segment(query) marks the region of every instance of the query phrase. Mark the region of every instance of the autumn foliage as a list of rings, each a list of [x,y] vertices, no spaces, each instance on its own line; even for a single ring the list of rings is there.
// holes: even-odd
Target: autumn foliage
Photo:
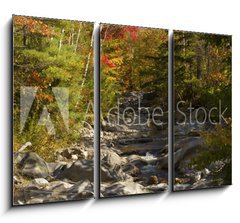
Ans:
[[[58,149],[76,142],[80,140],[80,132],[83,127],[84,121],[88,122],[89,126],[93,125],[93,110],[88,108],[93,99],[93,50],[92,46],[93,24],[85,22],[58,20],[21,16],[13,16],[14,40],[14,150],[17,151],[21,146],[27,142],[31,142],[33,146],[31,149],[47,160],[53,161],[54,149]],[[27,109],[21,106],[21,91],[22,87],[33,87],[37,89],[34,99],[25,124],[21,132],[20,115]],[[60,106],[53,91],[57,87],[67,89],[69,93],[68,110],[69,108],[69,129],[66,128],[59,106]],[[50,135],[47,130],[46,126],[40,125],[39,121],[44,108],[48,111],[56,133],[55,135]]]

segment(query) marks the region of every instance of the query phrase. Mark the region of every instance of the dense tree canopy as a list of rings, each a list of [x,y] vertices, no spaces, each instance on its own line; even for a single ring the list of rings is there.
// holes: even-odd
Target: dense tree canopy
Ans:
[[[175,63],[174,67],[175,89],[175,97],[176,101],[182,100],[190,102],[195,105],[210,108],[217,105],[219,100],[221,100],[224,107],[228,107],[228,116],[231,115],[231,36],[209,34],[188,32],[179,31],[174,33],[175,48],[174,49],[174,59]]]
[[[36,18],[32,17],[14,16],[14,109],[14,149],[18,150],[25,142],[29,141],[33,144],[33,148],[47,158],[51,158],[51,148],[62,146],[68,143],[71,143],[79,139],[79,133],[84,120],[93,126],[93,119],[88,115],[91,111],[88,104],[93,103],[93,24],[85,22],[61,20]],[[36,95],[25,124],[22,131],[20,125],[20,117],[26,108],[21,107],[21,96],[24,87],[33,87],[37,88]],[[69,109],[68,128],[67,128],[60,111],[58,102],[53,89],[57,87],[64,89],[68,92],[68,105]],[[51,118],[56,134],[52,135],[47,131],[46,126],[39,125],[39,119],[45,107]]]
[[[103,114],[112,106],[116,104],[116,99],[125,92],[130,91],[140,91],[144,92],[155,91],[159,96],[159,102],[166,105],[167,99],[167,90],[168,86],[167,82],[168,78],[168,34],[167,30],[146,28],[126,26],[102,24],[101,27],[101,93]]]

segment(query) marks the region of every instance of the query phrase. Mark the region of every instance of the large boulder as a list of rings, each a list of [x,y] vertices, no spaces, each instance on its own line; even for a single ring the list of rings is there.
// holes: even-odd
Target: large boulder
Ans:
[[[92,197],[94,197],[93,186],[93,182],[91,182],[88,180],[82,180],[74,184],[71,188],[67,190],[67,194],[68,200],[75,200],[84,199]]]
[[[14,155],[14,165],[16,173],[17,173],[24,176],[32,178],[45,178],[49,176],[49,172],[47,162],[40,157],[40,156],[33,152],[19,152]]]
[[[126,159],[119,156],[117,153],[110,149],[102,149],[101,152],[101,161],[102,163],[106,163],[109,167],[114,167],[116,165],[120,165],[120,166],[126,163]]]
[[[131,181],[121,181],[110,185],[111,186],[107,186],[101,185],[102,196],[104,197],[117,196],[130,195],[147,193],[151,193],[151,191],[147,189],[142,185],[138,183]]]
[[[103,149],[105,150],[101,150],[101,168],[100,166],[101,174],[101,181],[104,182],[115,181],[124,180],[130,177],[130,176],[124,173],[122,169],[122,167],[125,163],[126,165],[126,158],[120,157],[117,153],[110,149]]]
[[[93,160],[78,160],[78,161],[65,165],[59,166],[59,168],[55,170],[54,175],[55,178],[63,180],[64,179],[69,180],[75,182],[82,180],[86,180],[86,179],[92,182],[93,182]]]
[[[109,166],[105,164],[101,164],[101,168],[100,166],[101,171],[100,174],[101,182],[109,182],[125,180],[129,178],[131,177],[128,174],[124,173],[121,166],[120,165],[116,165],[113,167],[109,167]]]

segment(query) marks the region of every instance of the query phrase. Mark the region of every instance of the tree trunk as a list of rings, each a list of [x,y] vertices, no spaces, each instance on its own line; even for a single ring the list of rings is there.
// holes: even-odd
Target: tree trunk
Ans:
[[[77,50],[79,39],[82,25],[82,24],[80,21],[78,32],[75,46],[75,51],[74,49],[75,53]]]
[[[23,46],[26,47],[27,45],[27,29],[25,24],[23,27]]]
[[[63,29],[62,29],[60,38],[58,46],[58,52],[59,54],[62,46],[62,41],[64,34],[65,30]]]
[[[73,29],[72,27],[69,35],[69,39],[68,41],[69,47],[71,45],[74,31],[74,27]]]
[[[200,79],[201,77],[201,56],[199,55],[197,55],[197,79]]]
[[[85,83],[85,82],[87,75],[88,70],[91,57],[92,53],[93,43],[94,35],[94,31],[93,29],[91,40],[90,46],[90,50],[88,54],[87,62],[84,73],[83,78],[82,84],[81,85],[81,89],[82,89]]]

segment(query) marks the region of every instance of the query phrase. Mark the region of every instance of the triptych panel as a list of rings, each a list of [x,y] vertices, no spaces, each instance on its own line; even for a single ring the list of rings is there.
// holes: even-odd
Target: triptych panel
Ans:
[[[101,89],[100,93],[101,97],[101,171],[100,176],[102,197],[118,196],[160,192],[166,190],[168,186],[168,112],[168,30],[115,25],[102,24],[100,28],[101,30]]]
[[[175,114],[173,159],[174,161],[173,173],[174,179],[174,191],[209,188],[217,187],[231,184],[231,91],[231,36],[190,32],[180,31],[174,31],[174,80]]]
[[[13,64],[14,70],[13,115],[14,119],[13,158],[13,204],[17,205],[74,200],[93,197],[93,158],[94,154],[93,143],[93,111],[92,107],[93,103],[93,28],[94,24],[86,22],[49,19],[19,16],[13,16],[14,53]]]
[[[178,31],[174,31],[173,38],[166,29],[149,28],[121,25],[99,24],[99,41],[100,55],[94,55],[94,23],[88,22],[52,19],[22,16],[13,16],[13,188],[13,205],[22,205],[77,200],[92,198],[97,192],[100,198],[166,192],[171,184],[173,191],[177,191],[217,187],[231,184],[231,36]],[[93,56],[100,57],[100,92],[95,92],[100,95],[100,123],[99,166],[94,165],[94,137],[99,137],[94,134],[94,98],[94,66]],[[169,59],[169,43],[173,42],[173,60]],[[173,132],[169,131],[169,119],[173,113]],[[99,182],[94,182],[94,171],[99,170]],[[174,89],[174,98],[169,98],[169,88]],[[173,62],[173,74],[168,71],[169,64]],[[94,183],[100,185],[98,192],[94,191]],[[174,106],[173,111],[169,110],[169,100]],[[169,182],[169,174],[172,170],[172,181]],[[169,80],[169,75],[173,75],[173,84]],[[168,146],[170,141],[173,142],[173,149]]]

